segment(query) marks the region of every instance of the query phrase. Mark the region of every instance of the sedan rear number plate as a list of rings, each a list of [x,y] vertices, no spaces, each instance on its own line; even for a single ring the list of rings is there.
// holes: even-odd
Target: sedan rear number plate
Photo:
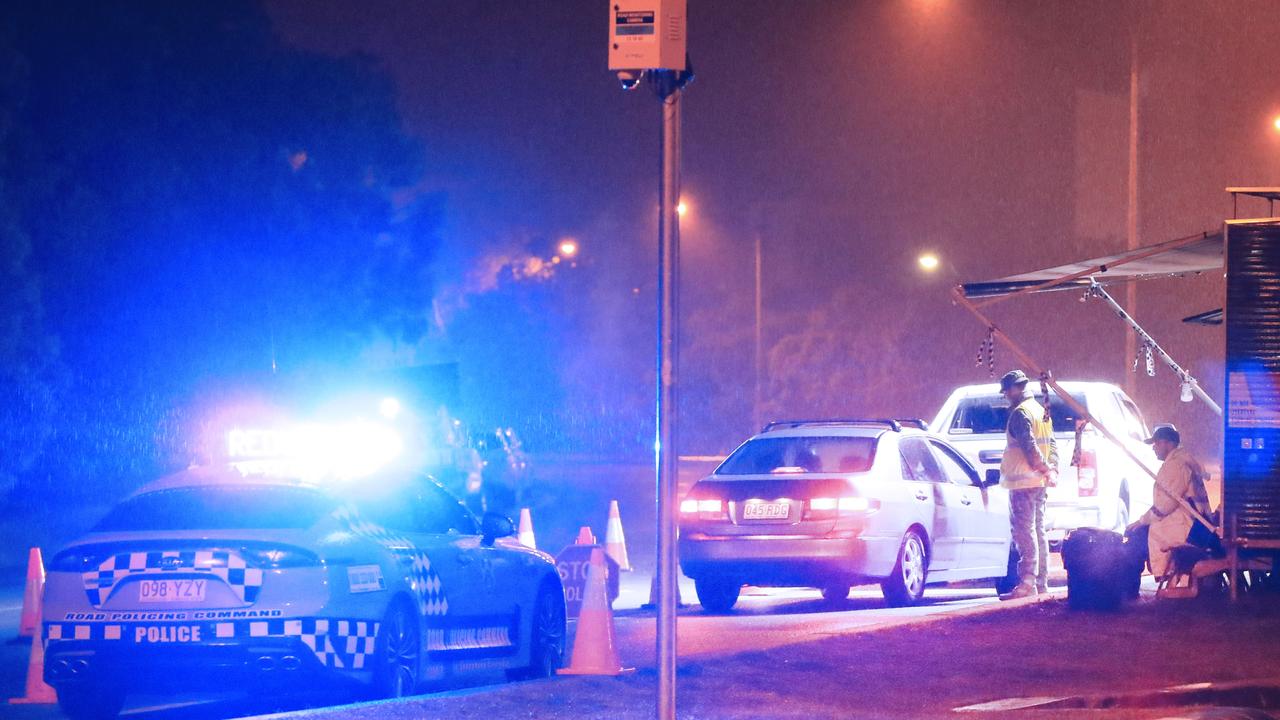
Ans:
[[[207,580],[201,579],[189,580],[143,580],[139,582],[138,601],[143,602],[155,602],[159,603],[174,602],[200,602],[205,600],[205,596]]]
[[[743,510],[743,518],[747,520],[788,519],[790,506],[788,502],[757,502],[745,504]]]

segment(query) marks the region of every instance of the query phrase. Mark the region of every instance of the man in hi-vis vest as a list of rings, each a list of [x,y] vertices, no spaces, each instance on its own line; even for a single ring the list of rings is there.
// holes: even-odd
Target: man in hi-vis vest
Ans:
[[[1047,487],[1056,485],[1058,458],[1052,423],[1043,407],[1025,392],[1029,378],[1020,370],[1013,370],[1004,375],[1000,382],[1001,392],[1010,403],[1006,435],[1006,447],[1002,460],[1000,485],[1009,490],[1012,539],[1019,554],[1018,568],[1019,584],[1009,593],[1001,595],[1001,599],[1013,599],[1031,596],[1047,591],[1049,548],[1044,526]]]

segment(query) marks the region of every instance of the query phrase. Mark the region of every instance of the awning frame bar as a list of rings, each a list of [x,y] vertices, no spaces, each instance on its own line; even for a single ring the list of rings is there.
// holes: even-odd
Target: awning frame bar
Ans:
[[[1181,367],[1107,291],[1091,277],[1088,294],[1102,298],[1120,318],[1160,357],[1162,361],[1178,375],[1183,383],[1189,385],[1193,393],[1207,404],[1220,417],[1223,413],[1222,408],[1201,388],[1196,378],[1188,371]]]
[[[1058,286],[1103,273],[1110,269],[1124,265],[1204,240],[1209,237],[1208,231],[1180,238],[1152,246],[1143,251],[1108,264],[1100,264],[1081,271],[1022,288],[1007,294],[990,297],[975,303],[967,303],[972,309],[981,308],[1028,293],[1047,291]],[[964,294],[963,285],[960,285],[960,295]]]

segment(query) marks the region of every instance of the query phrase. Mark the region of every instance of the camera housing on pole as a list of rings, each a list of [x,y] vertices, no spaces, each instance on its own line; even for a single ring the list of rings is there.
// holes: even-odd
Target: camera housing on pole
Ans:
[[[637,86],[647,70],[686,71],[687,37],[687,0],[613,0],[610,4],[608,69],[616,72],[623,89],[630,90]]]

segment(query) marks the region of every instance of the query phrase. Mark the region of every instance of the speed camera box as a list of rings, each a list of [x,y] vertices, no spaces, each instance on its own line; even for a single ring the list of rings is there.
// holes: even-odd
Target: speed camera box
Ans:
[[[653,69],[686,70],[686,18],[687,0],[610,0],[610,27],[609,70],[646,70]]]

